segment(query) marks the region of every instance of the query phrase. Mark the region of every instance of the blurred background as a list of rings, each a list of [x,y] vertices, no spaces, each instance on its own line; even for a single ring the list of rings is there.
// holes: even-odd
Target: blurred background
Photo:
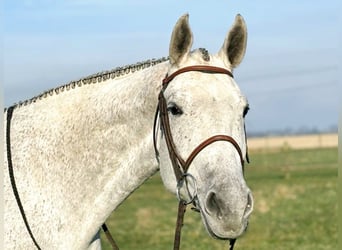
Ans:
[[[342,23],[338,16],[341,4],[338,0],[324,1],[293,0],[281,1],[262,0],[256,1],[159,1],[61,0],[17,0],[4,2],[3,82],[5,107],[30,98],[44,91],[97,72],[149,59],[167,56],[170,37],[175,22],[184,13],[190,13],[190,23],[194,36],[193,48],[204,47],[214,54],[218,51],[237,13],[244,17],[248,28],[248,44],[245,59],[235,72],[236,81],[249,100],[251,110],[247,117],[246,123],[252,164],[246,170],[246,178],[255,196],[255,211],[251,219],[250,230],[237,244],[237,249],[337,249],[337,198],[336,187],[337,165],[337,127],[342,89],[338,81],[338,48],[341,39],[337,29]],[[166,192],[161,186],[160,179],[157,175],[130,197],[108,221],[123,249],[160,249],[171,248],[176,206],[175,198]],[[205,232],[198,216],[190,212],[184,227],[188,234],[184,243],[184,249],[225,249],[226,245],[210,238]]]

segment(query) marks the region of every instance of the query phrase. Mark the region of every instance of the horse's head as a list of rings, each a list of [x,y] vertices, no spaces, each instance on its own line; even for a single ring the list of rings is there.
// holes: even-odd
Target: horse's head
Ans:
[[[205,226],[212,237],[223,239],[233,239],[238,237],[246,230],[249,216],[253,208],[253,200],[250,189],[246,185],[243,172],[243,163],[247,155],[247,150],[244,123],[244,118],[248,109],[248,104],[230,73],[242,61],[246,47],[247,34],[245,22],[241,16],[237,16],[233,25],[226,37],[223,45],[217,54],[211,55],[204,49],[199,49],[191,52],[193,38],[188,21],[188,15],[184,15],[179,19],[174,28],[171,39],[169,52],[170,64],[168,76],[173,76],[165,81],[160,97],[164,102],[159,101],[161,126],[162,130],[159,149],[160,157],[160,171],[165,186],[172,192],[177,193],[180,198],[187,201],[191,200],[200,211]],[[183,170],[179,172],[179,180],[175,179],[178,171],[174,169],[175,161],[180,166],[188,164],[187,174],[182,174]],[[206,69],[200,67],[193,69],[186,67],[202,65],[213,66]],[[184,72],[178,70],[186,68],[188,69]],[[190,155],[191,161],[186,163]],[[220,69],[215,71],[215,67]]]

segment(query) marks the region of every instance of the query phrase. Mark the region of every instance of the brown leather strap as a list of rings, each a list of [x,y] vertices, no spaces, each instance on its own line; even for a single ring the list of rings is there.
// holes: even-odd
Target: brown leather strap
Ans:
[[[176,225],[174,241],[174,250],[178,250],[180,248],[181,230],[183,225],[185,210],[186,212],[186,205],[183,201],[179,201],[178,208],[178,212]]]
[[[102,230],[103,230],[105,234],[107,239],[111,245],[112,249],[115,250],[119,250],[119,248],[111,234],[107,227],[108,226],[104,223],[102,226]]]
[[[34,244],[38,250],[42,250],[38,243],[35,237],[34,236],[26,216],[24,208],[17,188],[15,179],[13,166],[12,159],[11,142],[11,138],[10,134],[11,130],[11,121],[13,113],[15,106],[12,106],[7,109],[7,117],[6,132],[6,136],[7,158],[8,166],[10,181],[12,186],[12,190],[14,195],[24,223],[27,230]]]
[[[229,250],[233,250],[234,248],[234,244],[235,246],[236,239],[230,239],[229,242]]]
[[[162,82],[163,82],[163,86],[164,90],[166,88],[168,83],[174,79],[177,75],[187,72],[194,71],[198,71],[206,73],[213,73],[226,74],[233,78],[233,75],[229,70],[219,67],[204,65],[193,65],[195,66],[190,66],[182,68],[176,71],[170,75],[165,77]]]
[[[183,175],[183,171],[181,171],[182,166],[184,166],[185,162],[179,154],[176,146],[173,140],[173,139],[169,122],[169,120],[166,101],[164,97],[162,91],[159,98],[159,107],[160,117],[161,127],[164,134],[169,154],[170,159],[172,164],[177,181],[181,179]]]
[[[244,161],[243,157],[242,152],[238,144],[232,137],[225,135],[216,135],[207,139],[197,146],[192,152],[189,156],[185,163],[185,164],[183,167],[183,171],[186,173],[190,165],[196,156],[205,148],[215,142],[220,141],[225,141],[231,143],[235,148],[239,155],[240,159],[241,165],[244,166]]]

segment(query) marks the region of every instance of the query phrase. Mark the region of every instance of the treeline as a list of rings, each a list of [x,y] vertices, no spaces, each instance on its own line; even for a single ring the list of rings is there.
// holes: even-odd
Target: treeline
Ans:
[[[247,136],[250,137],[256,137],[273,136],[294,135],[300,135],[315,134],[334,133],[338,133],[338,126],[336,125],[332,125],[327,128],[323,129],[319,129],[315,127],[301,127],[296,129],[292,128],[275,129],[271,130],[261,131],[248,131],[248,128],[247,131]]]

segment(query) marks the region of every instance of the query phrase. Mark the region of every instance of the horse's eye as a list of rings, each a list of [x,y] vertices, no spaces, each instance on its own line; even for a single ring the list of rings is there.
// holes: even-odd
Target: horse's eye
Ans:
[[[247,114],[250,108],[249,109],[249,105],[247,105],[244,109],[243,114],[243,116],[244,118]]]
[[[178,107],[175,103],[170,103],[167,109],[169,113],[170,111],[170,113],[175,116],[179,116],[183,114],[183,113],[182,109]]]

